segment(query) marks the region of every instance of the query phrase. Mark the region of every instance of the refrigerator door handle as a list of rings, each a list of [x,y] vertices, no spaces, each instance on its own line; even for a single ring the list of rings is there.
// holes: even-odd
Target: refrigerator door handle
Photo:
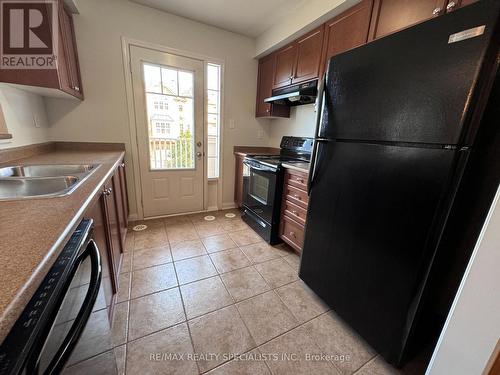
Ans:
[[[308,177],[307,190],[309,196],[310,194],[312,184],[314,177],[316,162],[317,149],[317,145],[320,140],[318,139],[319,127],[320,127],[323,113],[323,105],[325,93],[324,89],[326,84],[327,71],[325,72],[320,82],[319,83],[317,101],[316,105],[317,105],[316,119],[315,136],[311,157],[311,164]]]
[[[315,177],[317,161],[318,157],[317,156],[317,152],[318,144],[322,142],[326,142],[328,140],[324,139],[316,139],[314,140],[313,151],[311,157],[311,163],[308,178],[307,188],[307,192],[308,196],[310,195],[312,187],[313,182]]]

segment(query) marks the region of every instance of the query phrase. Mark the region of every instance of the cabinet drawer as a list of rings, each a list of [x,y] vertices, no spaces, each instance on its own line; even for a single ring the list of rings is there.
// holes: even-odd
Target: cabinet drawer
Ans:
[[[307,191],[307,174],[299,172],[294,170],[289,169],[285,169],[285,183],[303,190]]]
[[[307,209],[308,203],[308,196],[306,191],[304,190],[299,189],[290,185],[286,183],[284,186],[284,190],[283,195],[285,196],[285,200],[287,200],[297,205],[306,209]]]
[[[283,203],[283,215],[284,215],[288,216],[302,225],[305,225],[306,221],[307,210],[289,201],[285,200]]]
[[[302,249],[304,238],[304,227],[286,216],[283,215],[281,225],[281,237],[283,241],[284,241],[297,251],[301,251]]]

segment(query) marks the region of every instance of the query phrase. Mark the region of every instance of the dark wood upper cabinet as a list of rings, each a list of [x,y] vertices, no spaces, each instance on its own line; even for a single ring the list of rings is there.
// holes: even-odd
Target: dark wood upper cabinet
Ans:
[[[319,74],[321,60],[324,35],[324,25],[323,25],[313,30],[295,42],[296,46],[296,56],[295,69],[292,78],[292,84],[303,82],[317,78]]]
[[[454,0],[448,0],[448,3],[446,7],[446,11],[449,12],[453,11],[460,8],[474,3],[480,0],[458,0],[452,1]]]
[[[59,24],[56,32],[58,41],[57,56],[57,66],[53,69],[0,69],[0,82],[10,83],[16,85],[20,88],[46,96],[52,96],[59,97],[63,96],[72,97],[83,99],[83,94],[73,21],[72,14],[65,5],[63,0],[59,0],[58,5],[58,20]]]
[[[298,44],[294,43],[279,50],[275,53],[275,63],[274,76],[272,88],[278,88],[290,85],[294,76],[296,59],[297,55],[297,45]]]
[[[265,103],[263,99],[270,97],[272,94],[273,77],[276,63],[276,54],[271,54],[259,60],[257,96],[256,107],[256,117],[290,117],[290,107],[280,105]]]
[[[375,0],[374,3],[369,35],[369,40],[373,40],[395,32],[424,21],[441,14],[445,11],[448,0]]]

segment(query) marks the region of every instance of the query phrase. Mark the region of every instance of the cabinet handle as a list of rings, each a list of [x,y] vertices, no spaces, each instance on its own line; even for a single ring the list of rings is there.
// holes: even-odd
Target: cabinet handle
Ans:
[[[438,7],[434,9],[432,13],[434,15],[432,16],[437,16],[441,14],[442,8]]]
[[[456,2],[452,1],[450,2],[449,2],[446,8],[447,12],[451,11],[455,8],[456,4]]]
[[[121,168],[125,168],[125,164],[123,161],[120,165]]]
[[[296,236],[295,232],[292,231],[288,234],[291,236],[295,238],[296,238]]]
[[[112,195],[111,194],[111,188],[107,188],[103,190],[103,194],[106,196]]]
[[[296,194],[293,195],[296,199],[301,200],[301,199],[300,195]]]
[[[269,113],[271,111],[268,109],[266,109],[266,112]]]
[[[305,181],[301,178],[296,178],[296,182],[297,181],[301,183],[302,183]]]
[[[292,213],[297,216],[299,216],[299,214],[296,210],[292,210]]]
[[[74,86],[73,89],[77,91],[80,91],[80,88],[78,86]]]

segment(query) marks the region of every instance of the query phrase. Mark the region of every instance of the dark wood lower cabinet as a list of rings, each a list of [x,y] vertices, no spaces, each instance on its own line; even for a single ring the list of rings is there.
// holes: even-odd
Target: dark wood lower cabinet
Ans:
[[[112,318],[113,308],[118,290],[118,277],[120,272],[127,226],[128,208],[128,203],[125,207],[127,194],[126,184],[122,182],[120,175],[120,166],[109,179],[102,186],[99,194],[84,215],[84,217],[93,219],[94,223],[94,229],[93,233],[94,239],[100,251],[101,257],[103,275],[102,278],[102,287],[108,309],[110,319]]]

